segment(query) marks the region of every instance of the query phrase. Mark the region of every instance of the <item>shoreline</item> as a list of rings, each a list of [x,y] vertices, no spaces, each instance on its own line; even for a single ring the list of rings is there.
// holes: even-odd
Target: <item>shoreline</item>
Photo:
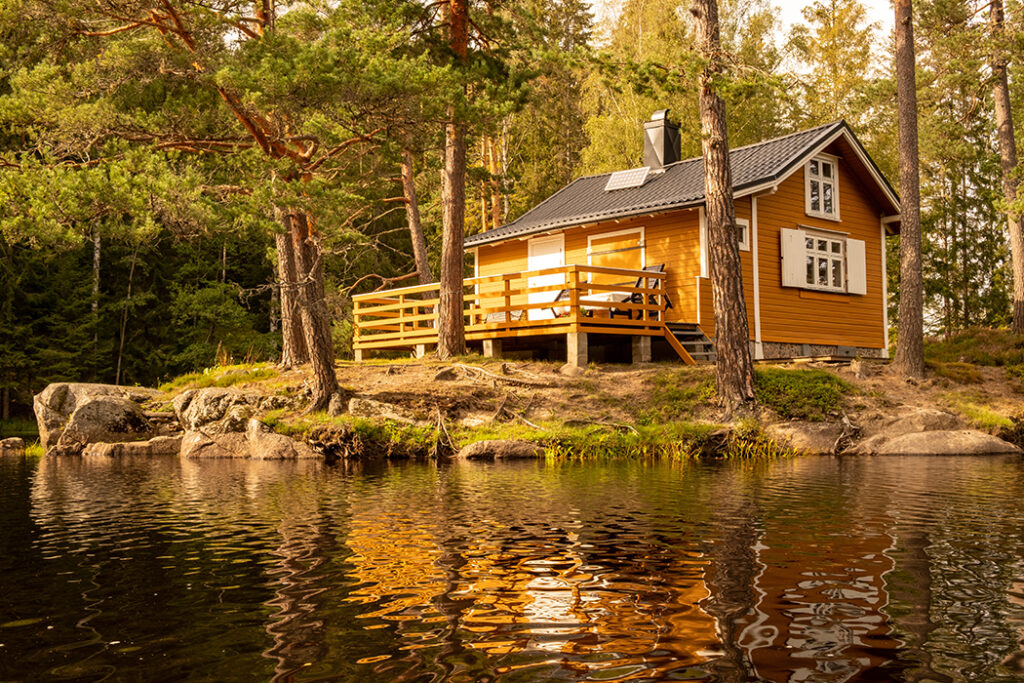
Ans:
[[[954,369],[972,380],[967,395],[953,378],[937,373],[923,383],[911,384],[890,377],[882,363],[864,360],[835,364],[814,363],[758,364],[758,407],[739,419],[725,419],[715,406],[712,366],[686,367],[673,364],[595,365],[571,374],[557,364],[465,357],[453,362],[399,359],[337,364],[344,395],[330,414],[304,412],[309,391],[305,371],[264,364],[219,367],[177,378],[156,389],[80,384],[53,384],[36,397],[36,413],[46,450],[55,453],[178,455],[189,458],[215,457],[360,459],[544,457],[565,460],[616,458],[768,458],[802,454],[892,454],[1017,453],[1024,438],[1024,419],[1009,412],[1019,401],[1018,389],[994,380],[992,368],[960,364]],[[122,436],[105,421],[135,422]],[[87,402],[96,404],[92,422],[81,418]]]

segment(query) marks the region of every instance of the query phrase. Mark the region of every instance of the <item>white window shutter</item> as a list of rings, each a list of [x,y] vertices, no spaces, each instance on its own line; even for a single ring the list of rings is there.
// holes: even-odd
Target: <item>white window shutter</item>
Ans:
[[[806,287],[806,270],[805,259],[806,255],[804,230],[782,228],[781,233],[782,280],[782,286],[789,287]]]
[[[865,295],[867,291],[866,284],[866,262],[865,241],[847,238],[846,246],[847,286],[847,292],[851,294]]]

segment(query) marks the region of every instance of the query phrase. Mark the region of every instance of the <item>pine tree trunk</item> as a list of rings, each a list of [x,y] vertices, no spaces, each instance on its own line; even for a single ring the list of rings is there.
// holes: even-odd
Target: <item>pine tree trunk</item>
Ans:
[[[292,238],[293,220],[292,214],[277,207],[275,211],[277,220],[284,226],[284,232],[275,235],[275,243],[277,254],[278,288],[280,300],[280,318],[282,334],[282,350],[281,365],[286,368],[292,368],[308,362],[309,358],[303,331],[304,323],[299,290],[299,278]]]
[[[401,174],[409,229],[419,283],[423,285],[431,284],[434,280],[429,264],[426,240],[423,232],[414,179],[414,170],[412,154],[407,148],[402,154]]]
[[[319,240],[312,231],[307,214],[299,212],[293,215],[292,226],[292,245],[300,281],[299,287],[305,323],[302,328],[313,376],[312,398],[309,410],[313,412],[327,409],[332,396],[340,392],[335,370],[333,340],[331,335],[330,318],[326,302],[322,253]]]
[[[466,148],[465,143],[466,131],[454,108],[449,108],[449,120],[445,128],[445,163],[442,180],[442,212],[443,226],[437,355],[441,359],[448,359],[465,353],[464,301],[463,296],[465,195]],[[468,0],[450,0],[448,15],[451,49],[458,59],[464,62],[468,51]]]
[[[501,191],[501,187],[498,178],[501,172],[498,162],[497,149],[494,138],[487,137],[489,171],[491,175],[490,185],[491,189],[491,216],[492,228],[497,228],[501,226],[503,217],[503,197]]]
[[[754,375],[749,343],[749,332],[736,227],[724,102],[714,89],[713,81],[722,71],[717,0],[697,0],[692,10],[695,17],[698,51],[707,63],[701,78],[700,105],[710,266],[716,329],[716,349],[717,355],[716,378],[719,399],[726,410],[731,412],[737,406],[754,400]]]
[[[1018,190],[1018,181],[1015,175],[1018,162],[1007,73],[1007,60],[1002,42],[1005,38],[1003,8],[1002,0],[992,0],[990,7],[990,28],[996,43],[992,64],[994,106],[1002,171],[1002,188],[1006,204],[1013,277],[1012,328],[1015,334],[1024,334],[1024,230],[1022,230],[1021,217],[1016,205]]]
[[[100,289],[101,250],[101,237],[98,229],[94,228],[93,237],[93,271],[91,309],[94,332],[93,336],[94,352],[98,343],[99,325],[99,313],[98,313]]]
[[[911,0],[895,0],[895,30],[899,161],[901,205],[900,268],[900,292],[897,348],[893,366],[897,373],[906,377],[920,378],[924,376],[923,341],[923,299],[917,110],[915,63]]]
[[[120,329],[120,335],[118,352],[116,362],[115,380],[114,385],[120,385],[122,377],[122,363],[125,345],[129,316],[129,310],[132,297],[134,274],[137,262],[138,247],[134,247],[132,254],[128,282],[126,298],[124,303],[122,319]]]

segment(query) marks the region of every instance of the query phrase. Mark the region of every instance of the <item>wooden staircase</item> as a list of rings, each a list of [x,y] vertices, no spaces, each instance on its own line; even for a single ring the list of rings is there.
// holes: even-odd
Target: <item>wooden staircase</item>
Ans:
[[[665,324],[666,328],[697,364],[716,363],[717,355],[714,341],[710,339],[696,323],[686,323],[670,322]]]

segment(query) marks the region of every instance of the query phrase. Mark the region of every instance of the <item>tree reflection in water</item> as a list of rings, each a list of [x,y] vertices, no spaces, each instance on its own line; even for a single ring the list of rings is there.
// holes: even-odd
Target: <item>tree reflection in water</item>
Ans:
[[[17,628],[3,632],[5,649],[20,662],[5,678],[135,676],[158,660],[167,677],[369,680],[612,680],[710,677],[715,680],[817,681],[1011,679],[1020,677],[1024,606],[1023,540],[1024,488],[1020,460],[806,458],[766,463],[646,463],[370,466],[348,470],[312,464],[146,460],[44,459],[33,474],[0,468],[0,477],[34,477],[31,486],[9,487],[4,535],[10,589],[3,602]]]

